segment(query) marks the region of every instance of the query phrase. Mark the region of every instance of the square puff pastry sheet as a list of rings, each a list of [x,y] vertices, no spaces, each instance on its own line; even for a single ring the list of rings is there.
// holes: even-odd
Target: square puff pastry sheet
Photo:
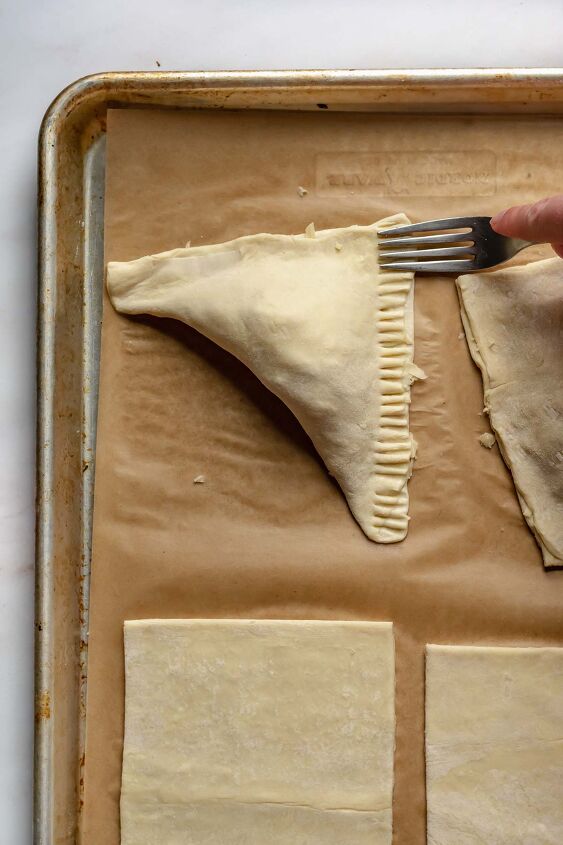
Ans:
[[[224,244],[177,249],[127,262],[110,262],[106,283],[113,306],[120,312],[171,317],[187,323],[239,358],[297,417],[347,498],[351,511],[367,536],[378,542],[396,542],[406,537],[408,521],[407,482],[411,472],[413,448],[408,421],[410,385],[417,370],[413,365],[413,274],[379,271],[377,260],[377,230],[409,221],[401,214],[370,225],[327,230],[294,236],[263,234],[242,237]]]
[[[563,566],[563,262],[560,257],[487,273],[461,276],[457,281],[460,297],[462,318],[471,355],[482,372],[485,404],[504,459],[512,474],[523,514],[540,545],[546,567]]]
[[[427,825],[429,845],[559,845],[563,842],[563,648],[550,647],[540,648],[449,646],[429,645],[426,649],[426,739]]]
[[[125,729],[121,801],[121,845],[266,845],[391,845],[394,735],[394,647],[392,623],[321,621],[178,620],[146,620],[125,622],[125,664],[126,674]]]

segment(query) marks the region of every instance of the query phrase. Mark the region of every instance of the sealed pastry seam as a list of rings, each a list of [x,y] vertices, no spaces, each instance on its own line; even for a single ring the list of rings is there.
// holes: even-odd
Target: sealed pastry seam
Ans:
[[[406,313],[408,300],[412,293],[412,277],[407,274],[390,272],[379,275],[380,310],[377,316],[379,373],[381,388],[379,426],[374,456],[374,487],[373,518],[374,538],[380,542],[392,542],[401,540],[406,536],[408,525],[408,498],[407,483],[411,473],[413,454],[413,444],[409,429],[409,413],[410,391],[407,376],[407,368],[412,359],[412,343],[408,340]]]
[[[409,430],[410,383],[425,376],[413,365],[413,273],[379,271],[377,260],[377,230],[409,221],[401,214],[369,225],[317,231],[299,235],[250,234],[222,244],[179,249],[127,262],[109,262],[107,284],[112,303],[118,311],[132,314],[147,313],[184,321],[241,360],[296,416],[342,489],[352,513],[369,539],[386,544],[403,540],[408,528],[408,483],[415,449]]]

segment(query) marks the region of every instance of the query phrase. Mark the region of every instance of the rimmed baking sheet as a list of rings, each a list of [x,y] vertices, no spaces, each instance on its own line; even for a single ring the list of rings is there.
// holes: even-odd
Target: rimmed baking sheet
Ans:
[[[112,695],[121,707],[119,615],[209,615],[392,618],[402,631],[398,644],[398,696],[403,712],[397,736],[396,842],[422,842],[424,822],[420,692],[422,680],[421,644],[428,639],[461,639],[558,642],[562,632],[554,620],[561,573],[544,574],[536,547],[522,523],[509,478],[498,456],[481,449],[476,437],[487,428],[480,411],[480,383],[461,338],[451,281],[431,280],[417,299],[418,360],[430,377],[413,392],[413,431],[422,446],[412,485],[411,549],[422,532],[435,535],[425,554],[411,558],[404,544],[384,552],[364,541],[293,419],[235,362],[185,329],[152,321],[127,322],[119,360],[149,359],[166,375],[175,418],[188,425],[196,418],[207,439],[193,455],[214,457],[223,490],[192,502],[190,458],[166,487],[167,495],[190,496],[187,521],[221,513],[233,531],[189,531],[180,578],[163,566],[150,602],[136,594],[138,569],[121,590],[115,580],[107,598],[113,654],[107,664],[93,644],[89,693],[96,696],[96,672],[115,666]],[[548,193],[561,173],[556,154],[562,128],[555,75],[506,76],[503,89],[494,74],[431,79],[412,75],[420,117],[393,114],[405,108],[405,77],[363,79],[310,77],[299,87],[273,80],[271,88],[230,88],[235,105],[313,108],[313,114],[278,114],[272,143],[278,158],[239,139],[242,114],[222,112],[197,115],[143,113],[156,132],[115,153],[126,176],[136,170],[139,196],[118,198],[108,219],[107,257],[131,257],[186,242],[212,242],[259,229],[297,231],[312,218],[318,226],[372,221],[390,210],[403,210],[418,218],[436,213],[485,213],[512,201]],[[75,841],[81,800],[83,706],[86,672],[87,596],[97,358],[97,311],[102,275],[100,218],[107,99],[120,100],[120,78],[113,78],[69,109],[53,114],[43,134],[44,213],[42,219],[42,321],[38,628],[38,742],[36,834],[37,842]],[[188,184],[172,186],[171,122],[194,121],[180,138],[185,159],[195,139],[204,161],[217,152],[217,129],[197,134],[194,125],[224,118],[222,161],[215,182],[192,161]],[[118,737],[112,728],[106,738],[112,776],[94,793],[100,813],[87,814],[85,832],[98,814],[106,842],[115,837]],[[502,518],[505,537],[476,521],[460,546],[454,539],[468,503],[490,490],[490,502],[478,512]],[[265,472],[242,473],[229,459],[242,446],[264,449]],[[256,501],[273,506],[277,519],[269,520],[265,547],[254,546]],[[443,473],[444,456],[457,460],[466,447],[472,458],[462,481]],[[200,105],[225,105],[226,79],[214,94],[197,79]],[[219,421],[229,412],[224,439],[218,445],[209,423],[209,400]],[[387,114],[333,116],[330,109],[383,109],[387,94]],[[135,408],[139,391],[129,391],[130,408],[161,424],[158,408]],[[545,116],[524,115],[515,92],[537,110],[543,87]],[[300,148],[291,158],[280,148],[294,124]],[[176,75],[160,104],[182,101]],[[194,205],[171,208],[167,184]],[[414,636],[408,622],[424,606],[428,617]],[[215,549],[216,566],[200,556],[202,540]],[[457,91],[459,116],[435,117],[429,110],[454,110]],[[166,81],[153,79],[153,104],[164,91]],[[205,398],[194,417],[194,383]],[[248,116],[273,127],[272,114]],[[325,145],[328,130],[340,135],[338,144]],[[450,543],[451,554],[441,555],[439,537]],[[437,150],[446,167],[435,176]],[[299,183],[310,190],[305,199],[296,194]],[[142,380],[142,370],[131,364],[130,375]],[[135,98],[121,80],[123,100]],[[120,225],[133,241],[120,242]],[[249,413],[255,436],[248,445]],[[184,78],[186,103],[190,101],[189,80]],[[459,178],[470,187],[460,194]],[[229,536],[228,549],[216,539]],[[456,381],[454,394],[444,387]],[[197,437],[185,441],[194,450]]]

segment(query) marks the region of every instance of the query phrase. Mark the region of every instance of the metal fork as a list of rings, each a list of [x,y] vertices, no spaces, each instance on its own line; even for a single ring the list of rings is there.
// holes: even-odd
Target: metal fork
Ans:
[[[469,273],[495,266],[508,260],[520,251],[534,243],[527,241],[506,237],[495,232],[490,225],[491,217],[455,217],[394,227],[378,232],[379,246],[379,264],[382,268],[412,272],[435,273]],[[441,234],[424,234],[439,231]],[[441,231],[461,229],[465,231]],[[414,233],[415,237],[407,237]]]

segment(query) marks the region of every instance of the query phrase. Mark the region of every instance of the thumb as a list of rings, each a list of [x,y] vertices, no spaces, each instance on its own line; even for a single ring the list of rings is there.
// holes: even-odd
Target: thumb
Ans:
[[[494,216],[491,220],[491,227],[497,232],[504,235],[542,243],[563,244],[563,194],[541,200],[532,204],[512,207]]]

